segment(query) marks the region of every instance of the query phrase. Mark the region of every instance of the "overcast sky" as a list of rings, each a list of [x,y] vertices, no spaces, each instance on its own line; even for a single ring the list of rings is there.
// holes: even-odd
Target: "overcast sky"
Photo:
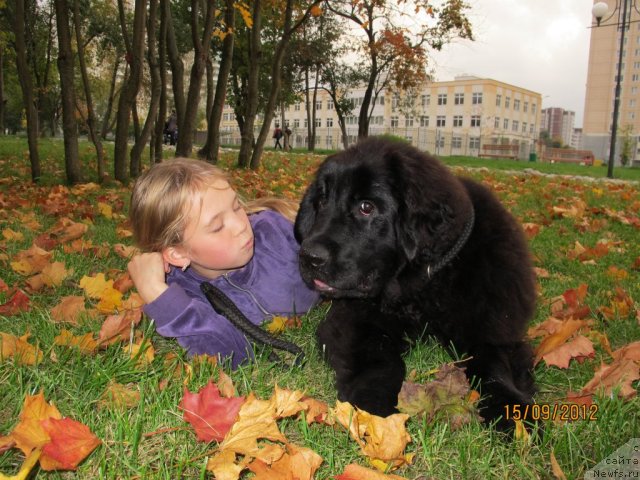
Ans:
[[[582,127],[590,34],[592,0],[466,0],[471,6],[470,18],[473,26],[475,41],[456,41],[433,55],[436,80],[441,81],[452,80],[455,75],[470,74],[485,78],[491,78],[531,90],[540,93],[543,97],[542,108],[559,107],[576,112],[576,127]]]

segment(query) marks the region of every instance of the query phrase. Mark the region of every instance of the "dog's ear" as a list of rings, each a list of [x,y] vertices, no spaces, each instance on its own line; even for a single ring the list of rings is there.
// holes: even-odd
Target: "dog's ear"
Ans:
[[[301,243],[308,234],[315,221],[316,213],[314,203],[314,201],[318,187],[316,178],[307,189],[300,204],[300,206],[296,218],[294,228],[294,234],[297,241]]]
[[[398,242],[409,262],[420,253],[430,257],[435,255],[441,241],[448,242],[448,239],[441,238],[442,234],[447,231],[455,215],[452,194],[457,188],[457,182],[447,169],[436,160],[415,149],[410,148],[398,153],[394,162],[396,169],[396,193],[398,201],[398,216],[396,222]]]

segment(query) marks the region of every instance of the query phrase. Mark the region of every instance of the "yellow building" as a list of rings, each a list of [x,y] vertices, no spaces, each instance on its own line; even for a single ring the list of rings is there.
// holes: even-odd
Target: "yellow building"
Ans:
[[[452,81],[432,82],[424,86],[420,91],[405,95],[381,92],[371,112],[369,135],[392,134],[406,138],[419,148],[441,155],[478,155],[483,144],[504,144],[519,145],[519,158],[526,158],[532,152],[539,133],[541,97],[539,93],[494,80],[461,75]],[[342,149],[341,133],[331,97],[324,91],[319,89],[316,104],[316,148]],[[293,147],[307,146],[307,115],[304,99],[286,108],[283,118],[293,131]],[[347,134],[349,145],[357,140],[358,115],[364,92],[363,88],[353,90],[349,96],[353,99],[354,109],[346,119]],[[224,111],[221,135],[223,143],[239,144],[239,134],[232,109],[227,106]],[[277,112],[272,127],[282,122],[282,112]]]
[[[609,24],[621,22],[617,10],[612,18],[607,18],[614,10],[618,2],[607,0],[610,13],[604,17],[601,26],[592,28],[591,33],[583,128],[583,147],[592,150],[596,158],[608,161],[611,130],[612,124],[620,40],[620,28]],[[640,130],[640,22],[640,15],[635,8],[630,8],[631,22],[625,34],[621,81],[621,91],[618,120],[615,163],[618,164],[622,143],[625,137],[633,142],[632,160],[637,161],[640,156],[637,146],[637,137]]]

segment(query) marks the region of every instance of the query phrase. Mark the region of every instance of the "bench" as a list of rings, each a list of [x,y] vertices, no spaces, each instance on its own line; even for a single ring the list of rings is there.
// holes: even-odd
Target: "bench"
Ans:
[[[547,161],[551,163],[573,163],[592,166],[594,163],[594,156],[592,150],[579,150],[556,148],[546,148],[543,154],[542,159],[543,161]]]
[[[478,157],[503,158],[507,158],[517,160],[519,153],[519,145],[497,144],[484,144]]]

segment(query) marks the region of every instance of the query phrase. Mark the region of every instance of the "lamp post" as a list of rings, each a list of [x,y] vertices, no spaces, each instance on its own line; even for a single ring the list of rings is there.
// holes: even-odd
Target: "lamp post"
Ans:
[[[616,138],[617,132],[619,108],[621,92],[621,83],[623,54],[625,34],[628,27],[627,15],[629,10],[628,3],[629,0],[621,0],[622,5],[616,0],[616,5],[612,13],[605,20],[605,22],[613,17],[613,15],[622,7],[622,21],[602,25],[604,26],[620,26],[620,43],[618,60],[613,114],[611,131],[610,148],[607,175],[608,178],[613,178],[613,168],[615,157]],[[600,28],[603,18],[609,11],[609,7],[607,3],[603,2],[597,2],[592,8],[592,13],[596,20],[596,26]]]

